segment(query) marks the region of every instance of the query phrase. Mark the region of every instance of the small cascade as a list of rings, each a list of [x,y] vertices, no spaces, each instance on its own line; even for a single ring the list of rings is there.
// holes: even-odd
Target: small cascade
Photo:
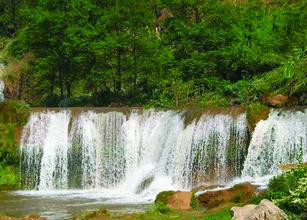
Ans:
[[[4,92],[5,86],[4,82],[0,79],[0,102],[3,102],[4,100]]]
[[[5,85],[3,81],[3,79],[2,81],[0,77],[0,101],[1,102],[5,101],[4,100],[4,93]],[[2,75],[2,70],[4,67],[4,65],[0,63],[0,76]]]
[[[307,161],[307,111],[272,110],[267,120],[263,120],[258,123],[253,134],[242,174],[243,176],[260,177],[267,175],[273,175],[278,173],[280,164],[298,163]]]
[[[189,189],[206,181],[224,183],[236,177],[240,176],[247,150],[248,137],[245,113],[234,116],[227,114],[213,114],[204,112],[200,118],[193,120],[189,125],[185,124],[185,112],[147,110],[143,112],[134,110],[127,114],[115,111],[103,113],[87,111],[74,114],[68,110],[56,112],[50,111],[32,114],[28,123],[25,127],[21,141],[21,161],[22,186],[27,189],[47,190],[62,189],[112,189],[116,188],[125,192],[150,194],[154,195],[161,190],[172,189]]]
[[[63,111],[59,112],[33,113],[24,129],[21,141],[21,178],[23,187],[28,189],[51,190],[62,188],[67,188],[68,160],[68,129],[71,116],[69,111]]]

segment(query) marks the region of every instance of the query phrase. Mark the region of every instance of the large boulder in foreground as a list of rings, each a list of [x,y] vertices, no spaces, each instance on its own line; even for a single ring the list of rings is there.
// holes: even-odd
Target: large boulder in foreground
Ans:
[[[166,205],[168,208],[182,210],[186,210],[191,209],[191,206],[193,194],[192,192],[183,192],[177,191],[179,192],[170,191],[166,191],[158,194],[155,201],[156,204],[160,203]]]
[[[232,207],[231,212],[232,220],[287,220],[287,215],[280,209],[271,202],[271,201],[264,199],[258,204],[260,205],[247,205],[243,207]]]
[[[243,184],[238,184],[234,186],[231,188],[213,191],[206,191],[198,196],[199,203],[203,206],[207,208],[213,208],[218,206],[221,204],[230,202],[237,203],[244,202],[248,202],[256,192],[256,186],[252,185],[249,183],[241,183]]]

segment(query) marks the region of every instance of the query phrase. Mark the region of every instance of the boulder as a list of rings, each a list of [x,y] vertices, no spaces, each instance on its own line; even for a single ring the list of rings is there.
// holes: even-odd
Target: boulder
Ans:
[[[261,97],[261,101],[266,104],[273,107],[286,107],[293,106],[298,104],[298,99],[294,97],[292,97],[281,95],[276,95],[274,96],[263,96]]]
[[[196,193],[197,192],[210,190],[214,190],[215,189],[224,187],[224,185],[214,184],[213,184],[207,183],[209,184],[204,184],[196,187],[192,189],[192,192]]]
[[[154,181],[154,177],[152,176],[146,178],[137,186],[136,193],[136,194],[140,194],[141,193],[150,186],[150,184]]]
[[[183,192],[177,191],[179,192],[170,191],[166,191],[158,194],[156,198],[155,203],[161,203],[172,209],[185,210],[191,209],[191,206],[193,194],[192,192]]]
[[[260,205],[247,205],[243,207],[232,207],[231,212],[232,220],[285,220],[287,219],[287,215],[280,209],[271,202],[268,200],[264,199],[258,204]]]
[[[185,210],[191,209],[191,204],[193,195],[192,192],[176,192],[168,198],[167,206],[172,209]]]
[[[230,203],[233,203],[248,202],[256,192],[257,187],[248,183],[241,183],[243,184],[238,184],[234,186],[231,188],[213,191],[206,191],[198,196],[199,203],[203,206],[207,208],[213,208],[219,206],[220,204],[232,202]]]

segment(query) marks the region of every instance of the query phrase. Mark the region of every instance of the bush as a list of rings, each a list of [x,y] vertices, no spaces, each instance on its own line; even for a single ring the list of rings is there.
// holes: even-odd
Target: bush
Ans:
[[[0,165],[0,188],[10,189],[15,188],[18,186],[19,180],[16,170],[14,166],[8,166],[1,164]]]
[[[0,104],[0,162],[0,188],[15,188],[18,184],[18,176],[15,168],[18,166],[19,162],[18,132],[18,130],[27,122],[29,115],[29,107],[25,103],[18,101],[13,100],[9,100],[5,102]]]
[[[284,210],[291,216],[297,216],[294,218],[305,220],[304,214],[307,214],[307,167],[301,164],[298,168],[294,169],[274,178],[269,182],[268,189],[264,197],[273,201],[277,205]]]

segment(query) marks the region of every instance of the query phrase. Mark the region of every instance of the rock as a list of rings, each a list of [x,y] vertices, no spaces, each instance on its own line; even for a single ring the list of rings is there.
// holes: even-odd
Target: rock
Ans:
[[[287,219],[287,215],[280,209],[271,202],[271,201],[265,199],[261,201],[259,205],[247,205],[243,207],[232,207],[231,212],[232,220],[285,220]]]
[[[307,163],[302,164],[304,165],[300,164],[284,164],[279,166],[279,168],[280,168],[282,172],[287,172],[297,168],[301,166],[306,166],[307,168]]]
[[[155,201],[156,204],[159,203],[165,204],[168,208],[182,210],[186,210],[191,209],[191,206],[193,194],[192,192],[179,192],[181,191],[176,192],[172,191],[166,191],[158,194]]]
[[[233,188],[219,190],[215,191],[208,191],[198,196],[198,199],[201,205],[207,208],[213,208],[218,206],[223,203],[233,202],[235,203],[244,202],[248,202],[256,192],[257,187],[252,185],[249,183],[241,183],[243,184],[238,184],[232,187]]]
[[[286,96],[282,95],[277,95],[273,96],[263,96],[261,97],[261,101],[266,104],[273,107],[286,107],[293,106],[298,104],[298,102],[297,98],[293,97]]]
[[[139,194],[144,191],[144,190],[150,186],[150,185],[154,180],[154,176],[150,176],[152,177],[145,178],[138,186],[136,190],[136,193]]]
[[[192,192],[196,193],[196,192],[209,190],[213,190],[217,188],[220,188],[225,187],[223,185],[213,184],[208,183],[208,184],[201,185],[196,187],[192,189]]]
[[[191,205],[193,193],[191,192],[176,192],[168,198],[167,206],[172,209],[185,210],[191,209]]]

